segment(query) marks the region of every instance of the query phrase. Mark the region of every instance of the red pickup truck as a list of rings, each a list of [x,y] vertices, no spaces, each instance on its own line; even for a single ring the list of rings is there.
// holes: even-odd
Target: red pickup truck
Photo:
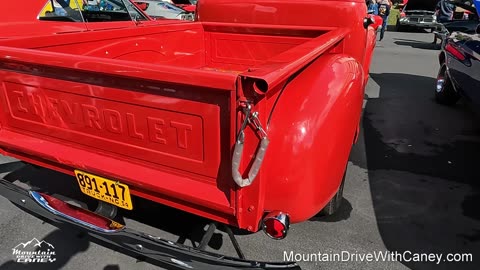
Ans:
[[[261,230],[276,240],[286,236],[290,224],[307,220],[321,211],[329,216],[337,210],[341,202],[348,156],[358,134],[364,91],[375,40],[375,29],[382,21],[368,16],[364,0],[285,1],[255,0],[199,0],[197,7],[197,22],[168,21],[137,27],[95,29],[71,33],[61,33],[19,37],[0,40],[0,152],[26,162],[74,176],[66,185],[98,201],[97,209],[84,209],[65,202],[47,190],[21,187],[5,179],[0,179],[0,194],[26,210],[52,222],[68,223],[81,227],[97,237],[147,257],[184,268],[217,269],[296,269],[296,263],[262,263],[245,260],[239,250],[240,260],[198,250],[131,230],[116,219],[117,207],[135,211],[135,200],[139,197],[208,218],[213,221],[253,232]],[[99,11],[78,10],[82,17],[115,16],[115,9],[104,15]],[[203,240],[208,241],[213,225]]]

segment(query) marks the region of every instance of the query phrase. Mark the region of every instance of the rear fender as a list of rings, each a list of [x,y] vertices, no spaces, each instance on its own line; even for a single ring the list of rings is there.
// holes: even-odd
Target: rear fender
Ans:
[[[446,59],[446,55],[444,51],[441,51],[438,57],[439,63],[440,67],[441,66],[445,63]]]
[[[270,145],[264,161],[266,187],[265,210],[279,209],[290,214],[292,222],[299,222],[310,218],[323,208],[336,192],[340,184],[356,132],[361,112],[364,92],[363,83],[364,78],[363,69],[357,60],[343,54],[329,54],[321,57],[311,64],[285,87],[272,113],[268,127],[268,133],[270,140]]]

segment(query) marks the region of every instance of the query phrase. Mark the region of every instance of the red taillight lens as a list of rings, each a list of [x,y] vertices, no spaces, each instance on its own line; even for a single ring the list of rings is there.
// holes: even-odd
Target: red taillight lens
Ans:
[[[286,233],[285,226],[279,221],[275,219],[270,219],[265,222],[265,227],[266,225],[265,231],[267,234],[268,235],[273,238],[278,239],[284,238],[284,237]]]
[[[445,51],[446,51],[451,54],[456,58],[461,61],[464,61],[465,59],[465,57],[459,50],[449,43],[445,46]]]
[[[103,229],[108,230],[115,229],[119,229],[123,227],[123,225],[102,216],[100,216],[90,211],[71,205],[60,200],[54,197],[41,193],[40,193],[43,198],[47,201],[52,208],[60,212],[69,216],[88,223]]]

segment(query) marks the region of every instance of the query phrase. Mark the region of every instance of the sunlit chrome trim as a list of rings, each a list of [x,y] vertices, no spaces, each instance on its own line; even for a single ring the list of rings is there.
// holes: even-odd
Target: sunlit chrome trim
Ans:
[[[0,196],[4,197],[12,202],[27,213],[34,215],[51,224],[56,225],[63,223],[66,225],[70,225],[75,228],[81,228],[88,232],[89,236],[109,244],[128,255],[141,257],[154,264],[176,269],[189,269],[206,270],[244,270],[248,269],[255,270],[301,270],[300,266],[295,262],[284,261],[276,262],[269,262],[249,260],[227,256],[207,251],[166,240],[159,237],[150,235],[143,232],[131,229],[126,226],[122,229],[116,232],[110,233],[103,233],[97,230],[82,225],[74,219],[69,218],[64,215],[58,215],[53,211],[41,204],[39,195],[34,198],[28,190],[10,182],[10,181],[0,178]]]
[[[61,212],[57,210],[50,206],[48,202],[40,193],[32,191],[28,192],[32,198],[42,207],[50,212],[55,215],[60,216],[81,225],[93,230],[104,233],[110,233],[117,232],[123,229],[124,228],[116,229],[105,229],[89,223],[68,215]]]

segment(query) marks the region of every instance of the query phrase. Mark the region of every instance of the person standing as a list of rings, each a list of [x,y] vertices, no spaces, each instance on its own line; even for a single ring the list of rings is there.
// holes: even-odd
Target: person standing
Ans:
[[[442,23],[452,20],[455,9],[455,5],[453,4],[448,0],[440,0],[437,4],[436,8],[436,12],[437,22]]]
[[[373,0],[368,0],[367,3],[367,13],[369,14],[378,15],[378,8],[377,3]]]
[[[445,22],[453,20],[453,16],[456,6],[447,0],[440,0],[437,4],[435,12],[436,18],[437,23],[442,24]],[[434,34],[434,41],[431,43],[436,44],[437,42],[437,35]],[[440,24],[437,28],[437,30],[441,31],[445,31],[444,30]]]
[[[384,33],[386,29],[391,6],[389,1],[387,0],[378,0],[378,15],[381,16],[383,21],[381,30],[380,35],[380,39],[379,39],[381,42],[384,36]]]

